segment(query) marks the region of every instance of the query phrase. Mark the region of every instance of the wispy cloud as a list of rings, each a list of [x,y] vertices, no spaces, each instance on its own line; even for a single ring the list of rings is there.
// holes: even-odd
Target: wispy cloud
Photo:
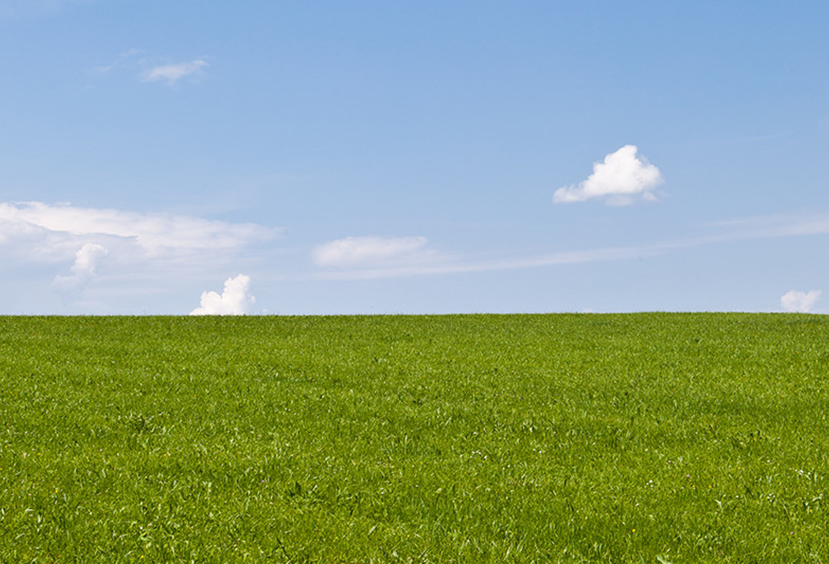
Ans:
[[[183,78],[189,76],[201,74],[208,63],[202,58],[175,64],[169,64],[151,67],[143,73],[142,78],[145,82],[166,81],[168,85],[173,85]]]
[[[111,209],[75,207],[70,205],[53,205],[37,202],[22,203],[0,203],[0,243],[24,235],[33,236],[39,233],[54,235],[57,239],[74,241],[91,238],[116,238],[131,241],[148,253],[156,253],[166,250],[197,250],[233,248],[273,237],[279,230],[249,223],[242,224],[211,220],[191,216],[160,213],[140,213]]]
[[[190,312],[190,315],[245,315],[255,301],[254,296],[250,294],[250,277],[240,274],[234,278],[230,278],[225,281],[223,291],[221,295],[214,291],[206,291],[202,293],[199,307]]]
[[[117,70],[120,69],[133,67],[138,64],[137,59],[145,52],[142,50],[133,48],[120,53],[116,59],[106,64],[97,66],[91,69],[92,74],[97,75],[105,75]]]
[[[794,212],[727,220],[707,224],[708,227],[715,229],[732,239],[745,239],[815,235],[829,233],[829,214],[822,212]]]
[[[174,86],[183,79],[189,77],[193,78],[204,73],[208,63],[205,57],[178,63],[159,64],[158,58],[149,55],[145,50],[133,48],[121,53],[108,62],[91,68],[89,72],[93,76],[103,77],[122,72],[131,74],[136,73],[142,82],[163,82],[170,86]]]
[[[811,313],[814,306],[821,296],[821,291],[813,291],[805,292],[792,290],[781,296],[781,305],[783,309],[789,312]]]
[[[314,248],[312,252],[312,260],[317,266],[326,267],[352,267],[405,262],[422,259],[427,253],[423,252],[428,242],[425,237],[382,238],[377,237],[348,237],[323,244]]]
[[[353,280],[421,276],[525,269],[577,263],[623,260],[658,254],[664,251],[663,245],[656,245],[647,247],[621,247],[568,251],[520,257],[507,257],[492,259],[481,259],[474,257],[456,257],[452,258],[442,255],[429,262],[422,261],[418,263],[381,265],[373,268],[355,268],[318,273],[316,277],[322,279]]]
[[[628,205],[633,203],[639,198],[650,201],[657,200],[654,192],[664,181],[659,169],[650,163],[643,157],[637,157],[637,146],[627,145],[615,152],[607,155],[602,163],[594,163],[593,172],[586,180],[578,184],[560,188],[555,193],[553,199],[555,203],[565,203],[580,202],[595,198],[604,198],[609,205]]]
[[[704,246],[745,240],[829,234],[829,213],[808,213],[804,214],[783,214],[771,216],[739,219],[703,226],[706,232],[697,236],[626,247],[607,247],[546,253],[522,256],[505,256],[498,258],[482,258],[478,256],[463,256],[441,253],[417,255],[420,260],[375,262],[373,264],[343,261],[337,265],[343,268],[316,273],[315,278],[347,280],[422,276],[535,268],[571,264],[639,259]],[[319,266],[326,265],[324,261],[314,260]],[[321,247],[333,251],[337,246]]]

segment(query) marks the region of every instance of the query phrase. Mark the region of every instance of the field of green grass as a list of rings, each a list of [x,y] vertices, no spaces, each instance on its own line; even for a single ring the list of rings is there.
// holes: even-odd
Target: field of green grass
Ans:
[[[807,315],[737,314],[634,314],[626,315],[538,315],[188,318],[178,317],[0,317],[0,563],[463,562],[829,562],[829,317]]]

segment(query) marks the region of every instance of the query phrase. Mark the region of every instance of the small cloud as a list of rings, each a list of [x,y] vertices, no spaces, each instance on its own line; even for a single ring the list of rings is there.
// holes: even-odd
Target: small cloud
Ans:
[[[182,63],[156,66],[149,69],[144,72],[142,78],[146,82],[150,82],[162,80],[166,80],[168,85],[173,85],[186,76],[201,74],[202,70],[208,63],[202,59],[197,59],[192,61]]]
[[[64,291],[73,290],[85,284],[95,276],[97,267],[100,262],[108,253],[104,247],[98,244],[92,243],[86,243],[77,252],[75,256],[75,261],[71,269],[72,274],[65,276],[58,276],[54,279],[53,284],[57,289]]]
[[[811,313],[812,309],[820,297],[821,291],[814,290],[806,292],[792,290],[781,296],[781,305],[787,312]]]
[[[637,146],[627,145],[615,152],[607,155],[602,163],[593,163],[593,173],[586,180],[576,185],[559,188],[555,193],[553,199],[555,203],[568,203],[585,201],[592,198],[606,198],[606,202],[611,205],[628,205],[634,203],[637,197],[650,201],[657,200],[653,192],[664,180],[658,168],[650,163],[643,157],[637,158]]]
[[[424,237],[384,238],[374,237],[348,237],[320,245],[312,250],[312,260],[317,266],[326,267],[347,267],[371,265],[381,263],[398,262],[402,260],[409,260],[420,257],[425,254],[423,250],[429,241]]]
[[[204,291],[201,296],[200,307],[191,311],[189,315],[244,315],[255,301],[254,297],[249,293],[250,277],[240,274],[234,278],[230,278],[225,281],[222,295],[212,291]]]

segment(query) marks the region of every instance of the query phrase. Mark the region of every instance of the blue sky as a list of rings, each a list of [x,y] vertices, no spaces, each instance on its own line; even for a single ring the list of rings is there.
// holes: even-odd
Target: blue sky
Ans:
[[[829,145],[829,2],[485,1],[320,1],[0,0],[0,314],[184,314],[195,313],[306,314],[499,312],[784,311],[829,312],[829,260],[829,197],[826,156]]]

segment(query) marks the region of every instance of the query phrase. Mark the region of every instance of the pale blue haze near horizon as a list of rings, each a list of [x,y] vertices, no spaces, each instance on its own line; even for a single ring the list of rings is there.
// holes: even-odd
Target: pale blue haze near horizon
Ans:
[[[631,2],[591,1],[320,1],[0,0],[0,314],[365,314],[492,312],[785,311],[829,313],[829,260],[829,188],[826,162],[829,137],[829,3],[821,1]]]

